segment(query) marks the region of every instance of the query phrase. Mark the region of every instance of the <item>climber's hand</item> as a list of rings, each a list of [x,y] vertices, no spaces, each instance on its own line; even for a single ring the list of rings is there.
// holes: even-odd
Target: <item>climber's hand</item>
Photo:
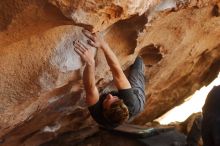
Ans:
[[[87,30],[84,29],[83,32],[85,36],[89,39],[88,42],[88,44],[96,48],[102,48],[106,46],[107,44],[103,38],[100,33],[92,33]]]
[[[81,57],[85,62],[87,65],[94,65],[95,63],[94,56],[92,51],[90,47],[89,49],[83,42],[76,40],[78,41],[74,41],[73,44],[75,48],[75,50]]]

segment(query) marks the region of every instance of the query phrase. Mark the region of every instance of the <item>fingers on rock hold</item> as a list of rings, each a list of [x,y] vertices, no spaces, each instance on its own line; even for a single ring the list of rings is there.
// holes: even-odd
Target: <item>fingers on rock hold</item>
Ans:
[[[94,47],[97,47],[95,43],[93,41],[89,40],[88,41],[87,40],[88,44]]]
[[[94,34],[93,34],[90,32],[86,30],[84,30],[82,31],[85,36],[90,39],[90,40],[95,41],[95,37]]]

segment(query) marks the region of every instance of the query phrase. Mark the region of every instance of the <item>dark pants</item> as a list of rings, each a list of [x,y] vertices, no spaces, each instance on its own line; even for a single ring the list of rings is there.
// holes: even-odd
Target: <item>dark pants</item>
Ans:
[[[138,92],[138,97],[141,102],[141,108],[140,106],[141,112],[144,108],[145,102],[145,80],[144,71],[145,65],[141,57],[137,57],[134,63],[131,67],[130,69],[130,73],[128,79],[130,83],[132,88],[136,89]]]
[[[202,137],[204,145],[205,146],[220,146],[220,116],[219,114],[215,114],[211,113],[212,114],[204,113],[203,112],[202,129]]]

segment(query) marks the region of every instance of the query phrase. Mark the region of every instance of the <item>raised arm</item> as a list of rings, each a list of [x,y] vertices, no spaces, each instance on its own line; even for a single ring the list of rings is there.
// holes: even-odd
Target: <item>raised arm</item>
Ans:
[[[89,42],[88,43],[93,46],[97,48],[101,48],[102,49],[104,53],[108,64],[111,70],[113,76],[114,82],[117,88],[120,89],[126,89],[131,88],[131,86],[121,67],[121,66],[116,56],[112,50],[109,46],[100,35],[101,34],[92,34],[89,32],[85,30],[84,29],[84,34],[89,38]]]
[[[81,57],[85,62],[86,64],[86,66],[83,73],[83,82],[86,93],[86,101],[88,105],[88,106],[92,106],[92,105],[96,104],[99,99],[99,93],[97,88],[95,84],[95,63],[93,54],[91,50],[91,48],[86,47],[82,42],[78,41],[74,43],[75,49],[75,50]]]

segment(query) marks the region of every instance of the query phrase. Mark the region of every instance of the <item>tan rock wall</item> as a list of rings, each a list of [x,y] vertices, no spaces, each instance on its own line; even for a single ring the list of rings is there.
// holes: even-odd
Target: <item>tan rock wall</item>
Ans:
[[[33,35],[42,33],[43,32],[53,27],[67,24],[71,24],[72,23],[66,19],[62,14],[59,9],[51,5],[44,0],[3,0],[1,1],[0,2],[0,44],[1,48],[4,46],[9,45],[17,41],[22,40],[28,38]]]
[[[33,103],[37,100],[46,100],[44,99],[39,99],[43,94],[56,88],[61,87],[66,84],[70,81],[78,80],[80,76],[79,71],[82,65],[80,58],[76,53],[72,45],[72,41],[77,38],[83,38],[81,31],[82,29],[78,27],[72,26],[61,26],[50,30],[43,34],[30,37],[29,39],[23,40],[13,44],[1,49],[1,58],[0,56],[2,62],[0,66],[1,70],[0,73],[1,83],[0,87],[1,109],[1,115],[0,119],[2,128],[7,127],[18,124],[20,122],[25,120],[29,116],[37,109],[34,108],[39,108],[45,104],[47,105],[48,103],[42,103],[42,105],[35,105],[39,107],[33,107],[34,109],[28,106],[33,106]]]
[[[18,14],[12,16],[13,23],[9,23],[1,32],[1,48],[0,52],[1,54],[0,58],[2,62],[0,66],[1,86],[0,90],[1,106],[0,116],[1,132],[1,138],[5,140],[3,145],[14,145],[40,143],[47,141],[54,137],[54,132],[42,132],[46,126],[54,125],[58,127],[55,133],[60,133],[71,130],[79,131],[80,128],[94,124],[89,115],[84,102],[83,97],[81,81],[82,63],[80,57],[76,54],[72,45],[72,41],[83,38],[80,27],[68,25],[63,25],[70,23],[58,13],[56,8],[46,3],[40,7],[33,2],[24,7]],[[119,58],[124,68],[132,63],[131,57],[133,58],[132,54],[136,45],[137,31],[147,22],[143,15],[143,21],[138,17],[133,20],[126,22],[121,22],[116,25],[105,32],[106,40],[108,41]],[[98,49],[96,60],[96,70],[97,86],[102,87],[112,79],[109,69],[107,66],[102,52]],[[117,45],[114,41],[120,39],[120,45]],[[50,8],[56,13],[54,14],[46,9]],[[127,25],[131,26],[128,28],[124,27]],[[23,138],[30,137],[27,139]]]
[[[144,32],[139,35],[136,51],[140,51],[145,57],[149,49],[152,49],[152,44],[155,46],[154,49],[158,48],[162,56],[158,63],[149,68],[148,75],[149,75],[148,94],[148,100],[145,111],[135,120],[138,122],[152,120],[164,112],[183,101],[187,97],[201,87],[211,82],[217,75],[219,71],[220,47],[219,41],[220,29],[219,25],[220,17],[213,16],[212,12],[213,10],[213,4],[208,6],[205,6],[199,9],[189,8],[183,9],[176,12],[164,12],[151,23],[149,23]],[[163,108],[156,109],[158,106]]]
[[[79,1],[71,0],[49,0],[52,4],[56,5],[62,12],[65,16],[73,20],[75,23],[89,26],[89,28],[93,28],[94,31],[107,29],[106,28],[119,20],[128,18],[129,17],[133,15],[137,14],[141,15],[151,7],[157,4],[160,0],[134,0],[136,1],[130,0],[90,0],[92,1],[84,0]]]
[[[71,42],[76,39],[82,39],[86,41],[81,32],[82,28],[75,25],[77,23],[82,26],[92,26],[95,31],[102,31],[106,40],[110,45],[118,57],[123,68],[126,70],[138,54],[143,57],[147,68],[146,75],[149,81],[146,88],[148,98],[145,111],[136,118],[134,122],[139,124],[143,124],[154,119],[181,102],[196,90],[212,81],[219,71],[220,57],[220,46],[219,42],[220,28],[220,17],[217,18],[218,10],[215,10],[213,16],[213,7],[216,1],[186,1],[189,3],[178,3],[179,8],[168,10],[153,16],[149,24],[146,17],[150,12],[137,16],[160,1],[146,1],[142,0],[136,1],[73,1],[51,0],[49,2],[42,0],[31,0],[27,1],[13,0],[6,1],[2,0],[0,4],[0,80],[0,143],[3,138],[5,146],[22,145],[38,145],[55,137],[60,133],[68,131],[74,131],[77,133],[82,128],[89,127],[95,124],[90,117],[84,101],[84,95],[82,86],[81,75],[83,69],[81,60],[74,50]],[[101,50],[97,50],[96,55],[96,76],[97,86],[101,89],[112,79],[110,71],[107,65]],[[138,15],[133,17],[130,16],[136,14]],[[127,20],[116,22],[122,19]],[[65,18],[63,14],[70,19]],[[56,7],[51,4],[52,2]]]

